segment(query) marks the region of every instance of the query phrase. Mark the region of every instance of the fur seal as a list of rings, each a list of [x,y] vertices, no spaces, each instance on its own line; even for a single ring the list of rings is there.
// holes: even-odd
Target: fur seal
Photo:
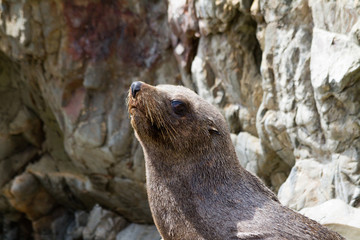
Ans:
[[[141,82],[133,82],[130,88],[128,98],[128,110],[131,116],[131,123],[137,138],[143,147],[145,158],[148,197],[151,211],[156,225],[161,235],[164,240],[189,240],[266,239],[344,239],[338,234],[329,230],[318,223],[281,205],[276,196],[256,177],[241,167],[234,150],[227,124],[219,111],[191,90],[181,86],[165,85],[152,86]]]

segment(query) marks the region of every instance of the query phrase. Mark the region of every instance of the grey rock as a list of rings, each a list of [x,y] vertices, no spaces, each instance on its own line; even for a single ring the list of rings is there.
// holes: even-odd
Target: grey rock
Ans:
[[[137,240],[157,240],[161,239],[160,235],[154,225],[145,225],[135,224],[131,224],[119,233],[117,234],[116,239],[117,240],[126,240],[130,239]]]
[[[99,89],[102,85],[106,85],[107,81],[110,77],[108,73],[108,70],[105,63],[101,64],[89,64],[86,69],[84,73],[84,81],[83,85],[88,89]]]
[[[237,105],[230,105],[224,109],[225,111],[225,118],[227,121],[230,127],[230,131],[234,133],[236,133],[240,132],[241,128],[241,121],[239,115],[240,107]]]
[[[126,226],[126,220],[119,216],[118,216],[111,212],[101,208],[100,206],[95,206],[92,210],[89,215],[87,224],[83,230],[83,238],[87,240],[91,240],[92,239],[96,240],[107,239],[115,239],[116,234],[122,229]]]
[[[296,165],[292,169],[289,176],[285,182],[281,187],[278,194],[279,200],[284,204],[295,210],[299,210],[305,207],[315,206],[319,203],[322,203],[335,197],[333,194],[333,186],[330,180],[333,179],[335,172],[335,164],[322,164],[313,159],[303,160],[296,162]],[[299,191],[300,188],[303,191]]]
[[[251,131],[252,134],[256,135],[255,124],[255,117],[262,98],[261,78],[258,67],[260,56],[260,49],[255,38],[256,26],[245,6],[237,1],[222,1],[218,2],[204,1],[196,1],[195,7],[199,23],[200,38],[196,55],[191,65],[191,76],[199,95],[220,108],[220,109],[228,118],[231,130],[237,134],[240,128],[239,124],[243,126],[245,131]],[[237,117],[238,113],[233,111],[232,105],[239,106],[243,114]]]
[[[256,17],[259,24],[258,36],[263,48],[263,58],[261,69],[263,79],[262,86],[264,90],[264,96],[256,119],[257,130],[262,143],[276,154],[284,163],[293,168],[289,176],[279,192],[279,198],[285,204],[295,209],[299,209],[315,205],[336,197],[354,206],[358,206],[358,174],[344,167],[352,165],[356,169],[359,163],[358,146],[359,125],[358,120],[358,73],[359,46],[355,36],[359,18],[358,5],[355,1],[338,1],[334,2],[320,1],[299,1],[286,2],[262,1],[253,8],[254,14],[261,12],[264,18]]]
[[[87,146],[90,148],[100,147],[103,143],[105,139],[106,133],[106,125],[101,116],[98,116],[93,118],[88,122],[84,122],[80,123],[74,134],[74,138],[75,142],[81,146]]]
[[[355,240],[359,238],[360,234],[360,210],[352,207],[348,205],[343,201],[338,199],[333,199],[320,204],[313,207],[304,208],[299,212],[312,219],[315,220],[329,228],[339,233],[347,239],[350,240]]]
[[[264,154],[262,150],[261,144],[259,139],[253,136],[246,132],[240,132],[237,137],[235,149],[239,160],[242,166],[254,174],[258,174],[259,172],[259,164],[264,161]]]
[[[272,189],[273,191],[278,192],[279,189],[286,180],[289,173],[289,166],[281,161],[275,154],[270,151],[262,144],[260,139],[246,132],[240,132],[237,136],[235,142],[235,150],[240,163],[244,168],[263,179]]]

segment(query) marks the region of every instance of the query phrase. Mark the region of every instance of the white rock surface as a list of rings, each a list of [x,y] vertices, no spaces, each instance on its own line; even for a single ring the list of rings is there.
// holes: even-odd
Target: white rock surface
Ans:
[[[358,1],[318,1],[297,0],[288,2],[276,1],[262,1],[258,4],[264,20],[258,18],[258,40],[263,43],[263,54],[261,66],[263,97],[256,120],[257,131],[262,144],[273,150],[278,157],[293,169],[279,192],[279,198],[284,204],[298,210],[304,207],[313,206],[333,198],[339,198],[354,206],[359,206],[360,182],[359,174],[360,158],[359,150],[360,142],[360,91],[360,47],[358,39],[360,14]]]
[[[338,199],[333,199],[326,202],[316,206],[303,209],[299,212],[312,219],[315,220],[329,228],[339,233],[343,236],[348,240],[356,240],[360,239],[360,209],[352,207],[348,205],[343,201]]]
[[[131,224],[119,233],[117,234],[116,239],[117,240],[130,240],[128,239],[135,240],[160,240],[161,238],[159,233],[154,225],[145,225],[135,224]]]

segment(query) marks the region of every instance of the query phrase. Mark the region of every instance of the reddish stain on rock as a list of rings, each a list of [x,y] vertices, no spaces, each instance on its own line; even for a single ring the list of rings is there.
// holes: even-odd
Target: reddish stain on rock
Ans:
[[[86,91],[85,88],[81,87],[82,88],[77,88],[70,92],[66,94],[64,92],[63,97],[63,101],[66,99],[66,102],[63,102],[63,108],[65,112],[72,122],[76,121],[80,115],[81,111],[84,107],[84,100],[86,95]],[[64,96],[67,95],[69,96]]]
[[[141,17],[130,10],[125,0],[107,0],[97,1],[89,0],[82,1],[64,0],[64,7],[65,21],[68,27],[69,34],[68,43],[68,51],[75,60],[88,59],[94,62],[106,59],[114,54],[124,62],[141,66],[149,66],[147,56],[152,55],[150,60],[154,58],[154,55],[159,55],[156,50],[154,53],[154,46],[156,49],[156,41],[143,41],[142,37],[151,35],[151,30],[147,23],[147,17]]]
[[[86,4],[81,4],[77,5],[76,1],[66,0],[64,3],[64,10],[66,22],[69,28],[69,43],[68,47],[69,51],[75,59],[88,58],[95,60],[99,60],[109,56],[113,44],[120,32],[121,34],[120,10],[119,3],[116,1],[107,0],[94,2],[95,1],[90,1]]]

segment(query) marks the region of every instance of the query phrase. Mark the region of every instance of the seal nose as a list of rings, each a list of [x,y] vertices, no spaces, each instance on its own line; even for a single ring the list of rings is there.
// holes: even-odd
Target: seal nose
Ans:
[[[142,83],[138,81],[134,82],[131,84],[131,89],[132,97],[135,98],[137,93],[141,90],[141,87]]]

